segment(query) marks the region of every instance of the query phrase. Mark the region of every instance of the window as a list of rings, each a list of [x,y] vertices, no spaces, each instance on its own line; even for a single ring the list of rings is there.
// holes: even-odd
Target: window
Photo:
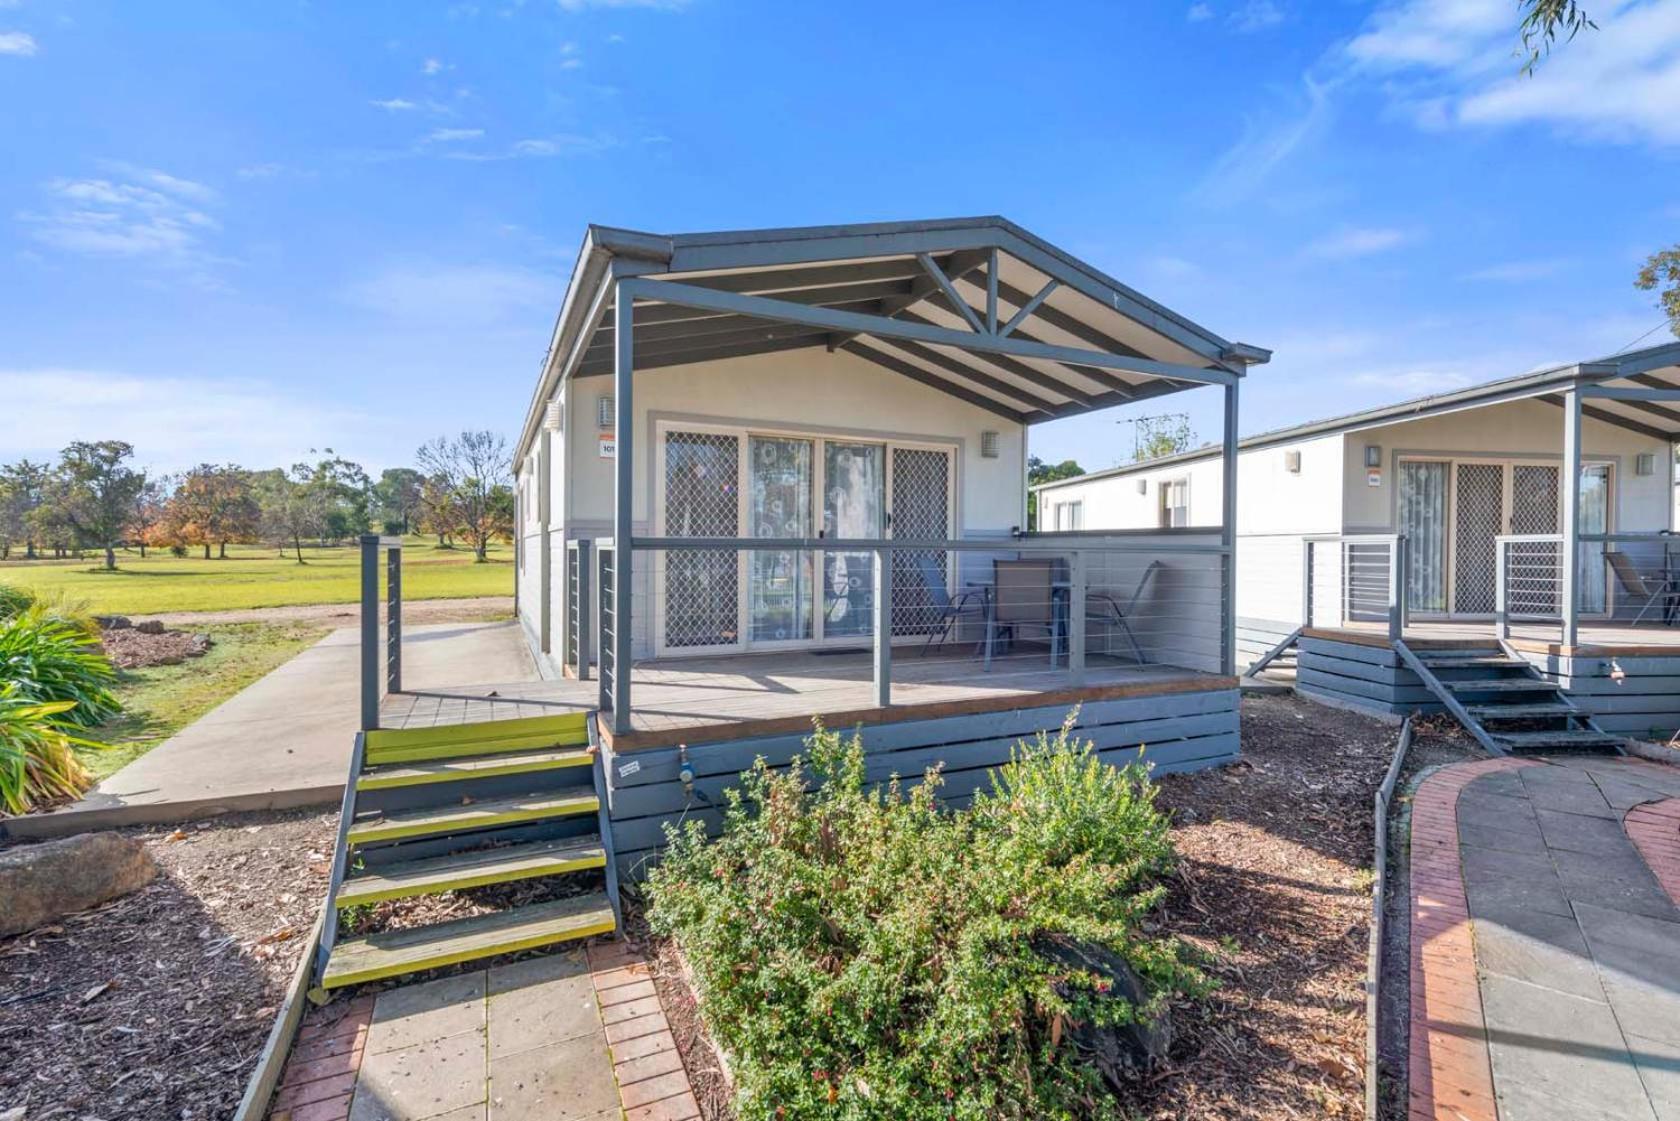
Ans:
[[[1058,503],[1054,511],[1054,530],[1059,531],[1075,531],[1083,528],[1083,504],[1081,500]]]
[[[1159,495],[1159,525],[1163,528],[1183,527],[1189,525],[1189,480],[1187,476],[1174,479],[1162,480],[1158,487]]]

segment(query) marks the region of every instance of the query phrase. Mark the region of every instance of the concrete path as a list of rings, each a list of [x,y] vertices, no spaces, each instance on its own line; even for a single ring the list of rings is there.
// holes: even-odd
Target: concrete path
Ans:
[[[293,1047],[268,1117],[273,1121],[617,1121],[690,1121],[701,1115],[645,960],[626,944],[607,941],[390,990],[310,1012]]]
[[[1412,983],[1410,1083],[1411,1117],[1477,1121],[1680,1121],[1680,769],[1626,758],[1495,759],[1447,768],[1425,779],[1414,801],[1412,837]]]
[[[176,820],[202,813],[334,803],[340,796],[359,719],[359,631],[346,629],[335,631],[98,785],[84,800],[52,814],[9,819],[6,830],[16,836],[49,836],[119,824]],[[516,622],[415,625],[404,634],[404,685],[413,688],[467,687],[476,682],[530,682],[539,677]]]

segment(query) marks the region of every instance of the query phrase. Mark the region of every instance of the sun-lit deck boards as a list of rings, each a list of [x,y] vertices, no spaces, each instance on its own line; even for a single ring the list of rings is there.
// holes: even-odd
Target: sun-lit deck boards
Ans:
[[[807,729],[814,715],[838,727],[1004,710],[1027,704],[1049,706],[1129,696],[1236,687],[1233,679],[1167,666],[1142,666],[1092,656],[1082,683],[1075,685],[1066,668],[1051,668],[1043,651],[995,659],[990,671],[975,657],[919,657],[914,646],[895,651],[892,707],[883,710],[874,705],[871,658],[867,652],[787,652],[647,661],[635,666],[632,699],[633,731],[615,736],[603,728],[604,739],[616,750],[713,741]],[[428,727],[594,709],[599,683],[589,680],[477,686],[387,697],[381,722],[391,728]]]
[[[1515,648],[1526,652],[1548,654],[1680,655],[1680,625],[1640,624],[1583,622],[1578,629],[1578,641],[1573,647],[1562,645],[1557,624],[1512,623],[1510,642]],[[1413,622],[1404,629],[1408,643],[1472,646],[1494,641],[1494,624],[1489,620]],[[1309,627],[1305,633],[1320,638],[1364,644],[1388,644],[1386,623],[1351,621],[1335,627]]]

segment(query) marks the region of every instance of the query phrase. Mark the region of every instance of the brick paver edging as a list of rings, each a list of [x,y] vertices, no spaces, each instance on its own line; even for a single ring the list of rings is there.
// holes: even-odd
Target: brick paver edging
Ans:
[[[1457,801],[1461,790],[1484,775],[1535,765],[1537,761],[1505,757],[1451,765],[1428,776],[1417,788],[1411,811],[1410,932],[1409,1117],[1414,1121],[1497,1121],[1490,1060],[1459,848]]]
[[[1631,808],[1623,818],[1624,830],[1671,900],[1680,906],[1680,798],[1670,798],[1646,803]]]
[[[336,1019],[326,1015],[304,1020],[286,1061],[282,1081],[270,1105],[270,1121],[343,1121],[347,1119],[376,999],[368,993],[350,1000]]]
[[[645,957],[626,942],[590,943],[587,955],[626,1121],[694,1121],[702,1116]]]

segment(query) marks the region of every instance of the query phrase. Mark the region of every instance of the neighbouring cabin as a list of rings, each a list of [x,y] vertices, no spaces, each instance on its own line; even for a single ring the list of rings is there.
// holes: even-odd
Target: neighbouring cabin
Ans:
[[[518,446],[518,618],[550,682],[500,693],[525,705],[595,711],[618,850],[629,857],[657,846],[662,822],[685,816],[715,819],[720,790],[759,755],[781,764],[798,751],[814,720],[860,730],[882,776],[946,765],[949,797],[965,797],[1017,738],[1056,728],[1075,706],[1083,732],[1118,762],[1143,750],[1161,767],[1189,768],[1233,758],[1237,751],[1229,518],[1160,532],[1025,532],[1027,431],[1040,422],[1199,387],[1222,388],[1233,441],[1241,376],[1267,352],[1227,341],[1000,218],[667,236],[590,228]],[[388,699],[386,720],[445,720],[452,701]]]
[[[1237,477],[1243,498],[1237,520],[1237,647],[1243,664],[1262,658],[1305,626],[1294,649],[1299,689],[1326,699],[1399,713],[1443,707],[1390,647],[1401,632],[1413,647],[1439,650],[1510,649],[1567,692],[1602,728],[1638,736],[1671,735],[1680,720],[1680,595],[1680,541],[1673,538],[1676,496],[1675,443],[1680,436],[1680,345],[1671,344],[1254,436],[1242,441]],[[1196,521],[1220,503],[1225,474],[1219,449],[1203,450],[1045,485],[1037,495],[1053,520],[1061,507],[1076,506],[1084,526],[1127,531]]]

